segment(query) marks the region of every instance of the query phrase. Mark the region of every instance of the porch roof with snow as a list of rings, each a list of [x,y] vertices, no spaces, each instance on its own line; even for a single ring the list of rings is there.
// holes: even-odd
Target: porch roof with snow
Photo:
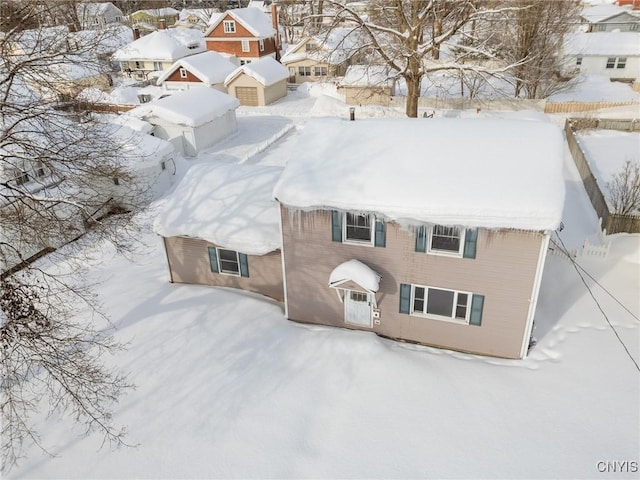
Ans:
[[[198,127],[224,115],[229,111],[234,110],[239,106],[239,101],[235,98],[214,89],[201,88],[177,92],[168,96],[140,106],[127,113],[137,118],[145,119],[156,117],[178,125],[184,125],[192,127]]]
[[[217,52],[211,51],[201,53],[182,58],[177,61],[158,78],[156,83],[159,85],[166,80],[176,71],[180,68],[183,68],[197,77],[202,83],[210,86],[224,83],[226,77],[236,69],[236,66],[226,57]]]
[[[167,197],[154,223],[154,232],[165,237],[185,236],[203,239],[219,246],[252,255],[263,255],[281,248],[282,243],[279,224],[279,207],[272,197],[273,187],[283,168],[278,166],[200,163],[191,167],[172,194]]]
[[[291,153],[282,175],[274,190],[274,195],[279,202],[290,209],[307,211],[320,209],[375,213],[383,218],[405,225],[428,223],[474,227],[549,230],[557,228],[561,220],[564,202],[564,182],[562,172],[564,153],[564,143],[560,128],[549,122],[489,119],[444,119],[368,119],[352,121],[337,119],[316,119],[307,123]]]
[[[272,85],[289,77],[289,73],[288,69],[272,57],[267,56],[258,60],[239,67],[226,77],[224,84],[227,86],[236,78],[243,73],[253,78],[265,87]]]
[[[329,286],[333,288],[339,288],[349,282],[353,282],[369,292],[374,293],[378,291],[381,275],[359,260],[351,259],[335,267],[331,273],[329,279]]]

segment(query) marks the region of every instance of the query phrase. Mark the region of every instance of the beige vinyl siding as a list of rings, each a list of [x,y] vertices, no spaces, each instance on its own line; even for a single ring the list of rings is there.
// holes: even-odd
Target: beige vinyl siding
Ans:
[[[211,272],[208,252],[208,248],[217,246],[204,240],[184,237],[168,237],[164,240],[172,281],[178,283],[196,284],[236,288],[261,294],[280,301],[284,299],[282,272],[281,255],[279,250],[261,256],[247,255],[249,273],[249,277],[242,277]]]
[[[269,86],[265,87],[259,82],[251,76],[244,74],[240,74],[227,85],[229,95],[231,95],[241,100],[242,92],[249,88],[256,88],[257,98],[257,106],[263,106],[269,104],[280,98],[286,96],[287,92],[286,83],[286,79]]]
[[[291,213],[282,206],[283,250],[285,255],[288,315],[291,320],[345,327],[343,305],[328,284],[329,275],[337,265],[350,259],[358,259],[382,275],[379,291],[376,296],[381,315],[379,324],[370,329],[382,335],[458,350],[510,358],[519,358],[526,328],[530,297],[534,282],[541,243],[546,238],[543,233],[508,230],[493,231],[483,230],[478,231],[477,255],[475,259],[456,258],[415,252],[415,232],[403,229],[394,223],[386,223],[386,248],[344,244],[331,241],[331,212],[325,211]],[[480,327],[408,315],[399,313],[399,289],[401,283],[416,284],[475,293],[485,296],[482,325]]]

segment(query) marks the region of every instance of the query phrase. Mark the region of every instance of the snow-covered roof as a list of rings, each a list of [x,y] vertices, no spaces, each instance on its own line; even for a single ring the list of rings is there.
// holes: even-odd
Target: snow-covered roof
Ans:
[[[178,236],[187,236],[202,239],[222,247],[253,255],[262,255],[281,248],[281,239],[279,223],[279,208],[272,196],[273,187],[283,167],[262,165],[201,163],[193,166],[189,169],[173,193],[169,195],[154,223],[154,232],[165,237]]]
[[[227,85],[241,73],[251,76],[264,86],[270,86],[289,77],[288,69],[272,57],[267,56],[239,67],[227,76],[224,83]]]
[[[134,16],[138,14],[145,14],[154,17],[161,18],[163,17],[178,16],[180,12],[174,8],[168,7],[163,8],[147,9],[139,10],[130,15]]]
[[[628,9],[612,4],[601,4],[585,8],[580,16],[590,23],[596,23],[601,22],[618,15],[628,12]]]
[[[70,33],[69,37],[77,39],[82,45],[96,45],[91,48],[97,54],[106,54],[115,52],[117,49],[122,48],[129,44],[133,41],[133,32],[131,28],[124,25],[114,24],[106,27],[106,30],[83,30],[76,32]]]
[[[274,191],[275,198],[290,208],[303,210],[330,209],[358,212],[371,212],[403,224],[430,223],[476,227],[540,230],[555,229],[560,223],[564,201],[564,184],[562,173],[564,143],[560,129],[549,122],[525,121],[497,119],[362,119],[354,121],[327,118],[308,121],[300,135]]]
[[[175,124],[196,127],[207,123],[225,114],[231,110],[235,110],[239,105],[239,101],[235,98],[214,89],[204,88],[175,92],[169,96],[142,105],[129,111],[129,115],[144,119],[155,117],[169,121]]]
[[[123,61],[141,59],[171,61],[175,61],[186,56],[204,52],[206,49],[203,34],[198,30],[174,28],[155,31],[138,39],[115,52],[112,58],[119,61]]]
[[[392,87],[394,81],[393,74],[388,67],[377,65],[352,65],[348,67],[344,77],[339,83],[340,86],[365,87],[373,86],[382,87]]]
[[[260,38],[271,37],[276,34],[269,16],[259,9],[254,7],[247,7],[228,10],[222,13],[215,13],[212,15],[209,23],[210,25],[205,34],[206,36],[229,15],[235,20],[242,24],[246,29],[256,37]]]
[[[329,286],[336,287],[348,281],[352,281],[359,285],[369,292],[377,292],[379,288],[379,283],[382,276],[365,264],[355,259],[351,259],[339,265],[331,272],[329,280]]]
[[[103,15],[111,10],[115,13],[115,12],[119,12],[122,16],[122,11],[110,2],[85,2],[76,4],[76,11],[78,16],[81,20],[86,19],[97,16]]]
[[[226,77],[236,69],[236,65],[229,61],[228,58],[217,52],[212,51],[208,51],[199,54],[188,56],[177,61],[157,79],[157,84],[160,84],[169,78],[174,72],[180,68],[184,68],[197,77],[205,84],[210,85],[221,84],[225,81]]]
[[[311,59],[320,62],[327,62],[330,64],[338,64],[342,63],[355,54],[362,43],[362,35],[359,30],[347,27],[338,27],[324,33],[311,37],[307,37],[288,50],[281,60],[283,64],[294,62],[306,59]],[[307,52],[306,45],[310,43],[318,47]]]
[[[133,169],[144,168],[148,166],[157,164],[159,160],[175,153],[175,148],[170,142],[152,135],[140,134],[140,132],[118,122],[119,123],[110,123],[106,130],[117,140],[123,158],[133,160],[128,166]]]
[[[567,37],[564,46],[564,52],[569,55],[600,56],[640,56],[640,33],[632,32],[593,32],[589,33],[575,33]]]

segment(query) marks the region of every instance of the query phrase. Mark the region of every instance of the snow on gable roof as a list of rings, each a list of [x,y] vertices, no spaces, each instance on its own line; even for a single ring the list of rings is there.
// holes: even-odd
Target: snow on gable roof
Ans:
[[[174,16],[179,16],[179,11],[173,8],[169,7],[164,8],[150,9],[145,9],[134,12],[131,16],[134,16],[138,14],[145,14],[154,17],[158,18]]]
[[[376,65],[352,65],[348,67],[344,77],[340,82],[340,86],[362,87],[375,86],[381,87],[386,86],[391,87],[394,81],[393,76],[388,67]]]
[[[151,117],[157,117],[171,122],[175,124],[197,127],[205,124],[225,114],[231,110],[235,110],[239,105],[239,101],[235,98],[214,89],[206,88],[199,88],[175,93],[171,95],[143,105],[132,110],[127,113],[138,118],[147,119]]]
[[[283,64],[297,61],[305,59],[311,59],[317,61],[325,61],[332,64],[339,64],[345,61],[357,52],[362,43],[362,35],[359,30],[353,28],[343,27],[337,27],[325,33],[306,38],[291,48],[281,59]],[[307,51],[306,46],[309,43],[315,44],[318,48],[314,50]]]
[[[139,59],[174,61],[184,57],[202,52],[206,50],[203,36],[199,30],[173,28],[155,31],[138,39],[115,52],[112,57],[114,60],[123,61]]]
[[[288,69],[272,57],[268,56],[237,68],[235,71],[228,75],[225,81],[225,86],[242,73],[251,76],[264,86],[270,86],[289,77]]]
[[[212,51],[208,51],[199,54],[188,56],[177,61],[158,78],[156,83],[159,85],[166,80],[177,70],[182,67],[200,79],[204,84],[209,85],[221,84],[225,81],[226,77],[236,69],[236,66],[224,56],[217,52]]]
[[[272,196],[273,186],[283,169],[278,166],[225,164],[199,163],[189,169],[173,193],[168,197],[154,223],[154,232],[165,237],[178,236],[187,236],[202,239],[222,247],[253,255],[262,255],[281,248],[281,239],[279,223],[279,208]]]
[[[372,212],[404,224],[430,223],[476,227],[545,230],[555,229],[560,224],[564,201],[564,183],[562,175],[564,142],[560,129],[549,122],[491,119],[365,119],[353,121],[326,118],[309,121],[301,133],[274,191],[276,199],[290,208],[303,210],[330,209],[357,212]]]
[[[276,33],[269,16],[259,9],[254,7],[247,7],[228,10],[223,13],[214,13],[211,18],[209,27],[205,33],[206,36],[213,31],[220,22],[229,15],[234,19],[240,23],[257,38],[273,37]]]
[[[611,4],[601,4],[599,5],[592,6],[583,10],[581,17],[588,21],[590,23],[596,23],[604,21],[622,13],[626,13],[628,10],[619,6]]]
[[[640,33],[632,32],[592,32],[590,33],[575,33],[569,36],[565,42],[564,47],[565,54],[573,55],[596,56],[640,56]]]

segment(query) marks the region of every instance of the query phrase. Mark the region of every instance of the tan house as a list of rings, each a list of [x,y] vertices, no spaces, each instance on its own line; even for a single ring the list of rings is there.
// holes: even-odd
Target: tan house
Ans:
[[[370,65],[353,65],[348,68],[344,77],[337,85],[337,91],[344,96],[345,103],[352,105],[377,105],[388,106],[392,98],[395,94],[395,79],[393,74],[388,67],[384,66]]]
[[[273,193],[281,205],[282,246],[285,281],[285,311],[289,320],[369,331],[395,339],[492,356],[521,359],[527,355],[532,336],[537,301],[550,232],[559,226],[564,203],[563,140],[559,128],[547,122],[476,119],[378,119],[358,120],[318,119],[306,124]]]
[[[279,227],[279,207],[272,197],[273,186],[282,171],[282,167],[248,165],[200,163],[191,167],[176,189],[167,199],[154,224],[154,231],[163,237],[171,281],[177,283],[186,283],[235,288],[261,294],[279,301],[283,301],[284,293],[281,263],[281,239]]]
[[[272,57],[265,57],[254,62],[239,67],[226,78],[224,84],[227,88],[228,94],[237,98],[241,105],[250,106],[264,106],[286,96],[287,92],[287,85],[288,71],[284,66]]]
[[[360,44],[358,32],[351,28],[335,28],[324,34],[305,38],[290,49],[282,57],[281,62],[289,69],[289,82],[298,84],[306,82],[324,81],[331,78],[345,75],[347,69],[357,58]]]
[[[277,16],[274,4],[274,12],[271,18],[258,8],[253,7],[232,9],[221,13],[216,13],[212,15],[208,29],[204,33],[207,50],[234,55],[239,59],[241,65],[252,62],[264,57],[269,56],[278,59],[280,47],[277,31]]]

